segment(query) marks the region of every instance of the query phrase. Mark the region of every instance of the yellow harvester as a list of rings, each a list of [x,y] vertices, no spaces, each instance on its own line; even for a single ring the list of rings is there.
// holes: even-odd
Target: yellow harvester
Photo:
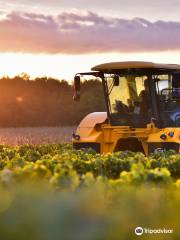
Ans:
[[[180,151],[180,65],[170,64],[157,64],[149,62],[113,62],[99,65],[93,67],[91,72],[76,74],[74,81],[74,90],[75,88],[74,100],[80,100],[80,84],[82,76],[91,75],[102,80],[102,87],[104,94],[106,104],[107,112],[95,112],[88,115],[82,120],[73,136],[73,145],[75,149],[88,148],[92,148],[98,152],[103,153],[128,150],[133,151],[141,151],[147,155],[150,153],[172,149],[179,153]]]

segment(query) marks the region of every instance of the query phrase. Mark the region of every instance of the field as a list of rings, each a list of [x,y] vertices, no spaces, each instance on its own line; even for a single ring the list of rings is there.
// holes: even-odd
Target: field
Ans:
[[[152,155],[148,158],[140,153],[125,152],[103,155],[96,154],[93,150],[81,151],[74,150],[70,144],[25,144],[28,143],[40,143],[54,141],[58,141],[58,134],[54,130],[48,141],[48,134],[41,138],[46,128],[38,131],[34,129],[24,131],[20,129],[6,130],[2,130],[4,139],[9,140],[8,144],[19,145],[19,146],[0,145],[0,239],[13,240],[25,239],[30,240],[57,240],[61,239],[74,240],[92,240],[160,239],[169,239],[176,240],[180,239],[180,231],[178,226],[180,210],[180,156],[171,151]],[[174,233],[152,234],[144,234],[140,237],[135,235],[134,230],[138,226],[149,229],[167,229]],[[13,136],[21,141],[13,141]],[[35,142],[37,135],[41,137]]]
[[[36,144],[55,143],[70,142],[71,140],[71,136],[74,129],[75,131],[75,127],[33,127],[31,128],[0,128],[0,144],[6,144],[14,146],[18,145],[27,144]]]

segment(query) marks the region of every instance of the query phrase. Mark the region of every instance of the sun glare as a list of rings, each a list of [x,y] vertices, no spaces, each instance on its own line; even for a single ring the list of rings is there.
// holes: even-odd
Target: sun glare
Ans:
[[[31,79],[43,76],[52,77],[60,79],[65,79],[71,81],[73,77],[76,72],[80,72],[89,71],[92,66],[105,62],[116,61],[150,61],[160,63],[169,63],[180,64],[180,51],[172,52],[161,52],[124,54],[116,53],[98,54],[76,55],[68,55],[58,54],[54,55],[46,54],[32,54],[10,53],[0,53],[0,77],[5,76],[14,77],[12,76],[18,75],[24,72],[30,75]]]
[[[17,102],[19,103],[23,102],[23,98],[21,96],[17,96],[16,99]]]

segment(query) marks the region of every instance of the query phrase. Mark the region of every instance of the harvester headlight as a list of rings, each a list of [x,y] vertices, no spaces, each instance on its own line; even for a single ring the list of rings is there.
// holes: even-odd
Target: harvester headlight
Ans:
[[[73,132],[72,135],[73,138],[78,141],[80,140],[80,135],[77,134]]]
[[[163,140],[166,140],[167,138],[166,134],[161,134],[160,138]]]
[[[168,134],[169,137],[173,138],[174,134],[174,132],[170,131]]]

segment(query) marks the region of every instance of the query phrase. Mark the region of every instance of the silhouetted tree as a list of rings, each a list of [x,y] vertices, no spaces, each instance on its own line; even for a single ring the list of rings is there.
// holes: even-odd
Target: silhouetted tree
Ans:
[[[0,127],[14,127],[37,126],[44,126],[75,125],[86,115],[91,112],[98,111],[105,111],[105,106],[101,83],[95,80],[84,81],[82,84],[82,92],[81,101],[77,103],[72,100],[73,88],[68,82],[64,80],[60,81],[56,79],[44,77],[42,78],[37,78],[34,80],[30,80],[30,77],[24,73],[19,76],[15,76],[14,78],[4,77],[0,80]]]

